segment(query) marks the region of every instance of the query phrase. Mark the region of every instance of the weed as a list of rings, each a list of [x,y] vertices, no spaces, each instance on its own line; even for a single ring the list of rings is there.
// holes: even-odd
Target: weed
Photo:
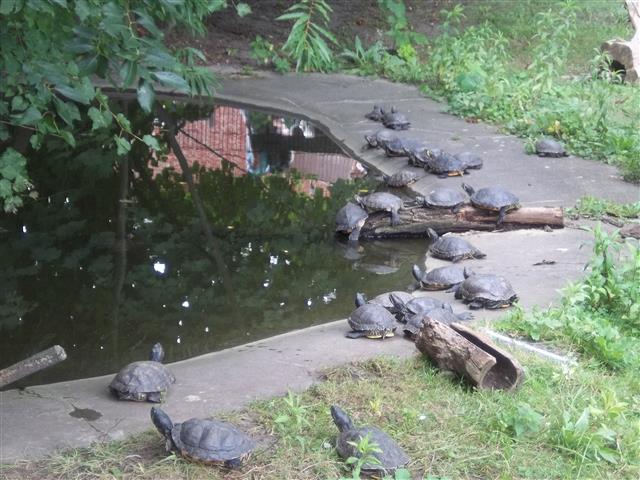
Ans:
[[[504,411],[500,411],[497,416],[500,429],[517,438],[530,434],[534,434],[539,432],[543,425],[544,417],[532,408],[528,403],[520,402],[515,409]]]
[[[273,66],[280,74],[291,70],[291,66],[287,58],[283,57],[273,44],[265,39],[258,35],[250,44],[251,49],[250,56],[261,65],[266,66]]]
[[[382,451],[377,443],[371,440],[369,433],[357,442],[350,441],[348,443],[354,447],[357,454],[346,459],[346,464],[351,465],[353,469],[352,474],[352,478],[356,480],[360,479],[361,470],[366,466],[372,466],[381,465],[380,461],[375,454],[378,453],[382,453]]]
[[[304,430],[310,426],[310,421],[308,418],[308,407],[302,404],[300,396],[289,391],[286,398],[283,399],[284,407],[284,412],[276,415],[273,421],[275,425],[276,430],[285,441],[290,444],[296,444],[304,451],[307,445],[307,438]]]
[[[566,214],[573,218],[584,217],[594,219],[601,219],[606,215],[619,218],[640,218],[640,202],[622,204],[590,196],[586,196],[579,199],[574,208],[567,209]]]

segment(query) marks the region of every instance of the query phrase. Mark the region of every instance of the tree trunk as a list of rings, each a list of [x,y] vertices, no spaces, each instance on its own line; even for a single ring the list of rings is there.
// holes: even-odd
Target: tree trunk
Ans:
[[[399,215],[401,222],[395,226],[390,226],[390,215],[385,212],[377,212],[370,215],[366,221],[360,233],[362,238],[418,237],[427,237],[427,228],[431,228],[440,234],[448,232],[458,232],[472,230],[492,231],[496,229],[497,213],[477,209],[471,206],[465,206],[456,213],[442,209],[431,209],[420,207],[414,207],[400,210]],[[531,207],[518,209],[508,213],[499,228],[504,229],[552,227],[550,228],[562,228],[564,224],[562,207]]]
[[[440,369],[456,372],[479,388],[488,389],[501,389],[512,391],[518,388],[522,381],[524,373],[521,366],[512,356],[492,344],[488,338],[458,323],[448,326],[427,316],[415,342],[416,346],[422,353],[430,358]]]
[[[631,83],[640,81],[640,0],[626,0],[630,20],[635,30],[635,34],[628,42],[620,39],[611,40],[602,44],[601,49],[609,54],[614,61],[622,65],[625,71],[625,81]]]
[[[0,388],[1,388],[45,368],[52,366],[66,359],[66,353],[61,346],[57,345],[38,353],[30,357],[4,369],[0,370]]]

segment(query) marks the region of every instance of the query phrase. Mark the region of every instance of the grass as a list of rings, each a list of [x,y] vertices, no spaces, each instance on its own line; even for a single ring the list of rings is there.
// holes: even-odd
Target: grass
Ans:
[[[3,479],[59,478],[72,479],[105,478],[148,479],[157,478],[197,478],[330,479],[350,475],[333,448],[337,431],[330,418],[329,405],[341,405],[360,424],[375,424],[381,426],[400,443],[412,459],[409,469],[415,477],[438,478],[637,478],[640,473],[638,463],[639,413],[636,401],[640,390],[639,380],[633,371],[615,375],[588,362],[568,371],[534,357],[520,355],[520,359],[526,369],[528,379],[516,394],[475,390],[436,369],[421,357],[406,361],[383,357],[371,361],[347,365],[327,372],[325,381],[300,394],[255,403],[248,411],[231,413],[227,417],[261,439],[261,447],[241,470],[230,472],[185,461],[163,451],[163,441],[156,432],[147,432],[124,441],[95,445],[58,454],[38,462],[25,462],[3,469]],[[616,446],[609,445],[614,463],[595,458],[589,449],[603,425],[615,432]],[[563,438],[566,423],[579,419],[586,408],[594,412],[613,408],[612,403],[618,410],[597,415],[584,431],[583,440]],[[275,421],[286,416],[291,422]],[[611,392],[615,392],[615,401],[611,401]],[[298,406],[292,410],[292,401]]]
[[[576,218],[581,217],[599,220],[606,216],[624,219],[636,219],[640,218],[640,202],[622,204],[590,196],[580,198],[573,208],[567,209],[567,214],[572,218]]]

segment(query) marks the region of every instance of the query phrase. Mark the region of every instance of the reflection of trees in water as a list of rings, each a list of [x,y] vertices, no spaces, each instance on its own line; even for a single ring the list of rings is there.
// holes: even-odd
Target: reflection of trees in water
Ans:
[[[115,152],[102,149],[103,137],[84,136],[67,171],[58,168],[58,158],[72,156],[63,144],[52,141],[32,165],[41,198],[22,209],[17,215],[2,217],[0,268],[0,354],[4,366],[59,342],[69,352],[69,360],[26,381],[34,383],[114,371],[127,362],[146,357],[149,345],[159,340],[166,344],[170,361],[344,315],[352,301],[349,297],[324,306],[322,297],[342,285],[354,285],[363,274],[350,268],[350,262],[337,254],[331,241],[334,211],[353,191],[355,185],[339,182],[331,199],[298,195],[292,191],[292,180],[284,177],[234,177],[225,171],[199,172],[203,205],[220,245],[220,253],[233,276],[233,288],[240,310],[233,310],[226,299],[218,267],[205,252],[200,225],[189,196],[176,175],[166,172],[152,181],[149,152],[136,142],[127,162],[120,162]],[[144,135],[152,120],[139,114],[134,130]],[[167,264],[164,275],[153,270],[155,261]],[[313,308],[305,307],[309,298]]]

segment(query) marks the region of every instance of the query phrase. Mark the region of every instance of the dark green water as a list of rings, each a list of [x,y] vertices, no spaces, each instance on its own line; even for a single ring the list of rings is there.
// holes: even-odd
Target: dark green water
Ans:
[[[180,177],[165,175],[152,180],[131,172],[125,217],[121,217],[121,177],[117,167],[99,177],[85,177],[82,171],[49,173],[56,178],[47,183],[46,170],[32,174],[40,180],[41,197],[13,216],[3,216],[0,225],[0,368],[56,344],[64,346],[69,358],[61,364],[27,378],[11,387],[73,379],[114,372],[128,362],[146,358],[151,345],[159,340],[165,347],[167,361],[176,361],[296,329],[343,318],[353,310],[353,296],[357,289],[372,295],[388,290],[407,288],[412,282],[409,268],[424,256],[425,241],[362,242],[356,250],[334,239],[332,220],[337,206],[324,198],[292,194],[284,177],[233,176],[219,171],[200,174],[200,189],[229,274],[225,279],[204,243],[201,226]],[[353,186],[336,184],[335,202]]]

